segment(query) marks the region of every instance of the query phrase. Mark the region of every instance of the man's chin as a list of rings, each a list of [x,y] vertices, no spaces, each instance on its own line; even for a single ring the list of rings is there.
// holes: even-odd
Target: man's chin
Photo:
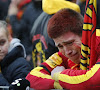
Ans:
[[[79,64],[80,62],[79,57],[72,57],[68,59],[72,60],[74,63]]]

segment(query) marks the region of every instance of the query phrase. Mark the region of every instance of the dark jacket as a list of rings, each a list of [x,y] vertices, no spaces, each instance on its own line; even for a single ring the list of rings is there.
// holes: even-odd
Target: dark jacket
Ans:
[[[34,67],[38,66],[39,64],[43,62],[50,56],[54,53],[58,51],[58,49],[55,45],[54,41],[48,36],[47,31],[47,25],[48,21],[51,17],[53,15],[46,14],[48,13],[43,12],[37,19],[34,23],[31,33],[32,43],[33,43],[32,56]]]
[[[84,2],[80,2],[79,5],[81,10],[81,14],[84,16],[85,11],[86,1],[82,1]]]
[[[66,2],[65,0],[60,1],[58,0],[54,0],[52,4],[52,0],[42,0],[42,8],[44,12],[40,15],[34,23],[33,27],[31,31],[31,35],[33,47],[32,52],[32,56],[34,67],[38,66],[39,65],[47,59],[49,59],[47,58],[56,52],[58,52],[58,49],[55,45],[54,41],[48,36],[47,31],[47,27],[48,21],[51,17],[51,16],[57,12],[58,11],[64,8],[70,8],[77,11],[78,12],[80,12],[80,9],[78,5],[74,3],[68,2],[70,1]]]
[[[13,38],[13,44],[11,45],[10,43],[9,52],[0,63],[1,68],[0,79],[0,86],[9,86],[9,84],[10,84],[15,80],[19,78],[23,78],[26,77],[26,76],[29,72],[31,69],[30,65],[29,64],[25,59],[24,56],[25,58],[25,53],[24,48],[19,42],[15,42],[19,40],[14,41],[14,39]]]
[[[11,1],[12,0],[0,0],[0,20],[5,20],[8,12],[8,8]]]
[[[24,46],[26,50],[26,54],[28,55],[32,53],[32,44],[30,38],[30,32],[33,24],[35,20],[39,15],[42,11],[41,8],[37,8],[32,4],[34,3],[31,3],[27,5],[25,9],[24,13],[21,19],[22,20],[18,20],[16,16],[17,15],[14,15],[10,16],[10,22],[12,26],[13,34],[13,36],[18,38],[22,41],[21,42]]]

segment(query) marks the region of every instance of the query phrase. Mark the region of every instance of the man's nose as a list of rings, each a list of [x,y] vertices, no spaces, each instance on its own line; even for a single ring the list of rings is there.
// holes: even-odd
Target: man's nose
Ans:
[[[67,56],[68,55],[72,53],[72,51],[69,47],[65,46],[64,49],[64,50]]]

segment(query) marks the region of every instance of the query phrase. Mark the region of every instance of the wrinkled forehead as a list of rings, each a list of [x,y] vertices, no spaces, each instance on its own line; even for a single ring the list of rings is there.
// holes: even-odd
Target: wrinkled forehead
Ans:
[[[78,41],[80,41],[81,37],[78,35],[72,32],[67,32],[69,33],[66,33],[62,35],[61,36],[54,39],[53,38],[54,41],[56,46],[58,46],[58,44],[62,44],[66,42],[69,42],[73,40]]]

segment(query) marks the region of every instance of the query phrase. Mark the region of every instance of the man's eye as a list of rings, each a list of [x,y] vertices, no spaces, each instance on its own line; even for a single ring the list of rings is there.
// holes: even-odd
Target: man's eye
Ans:
[[[64,44],[67,46],[69,46],[73,45],[74,41],[71,41]]]
[[[67,45],[72,45],[73,43],[74,42],[71,42],[67,43]]]
[[[63,48],[63,46],[62,45],[58,45],[58,48]]]

